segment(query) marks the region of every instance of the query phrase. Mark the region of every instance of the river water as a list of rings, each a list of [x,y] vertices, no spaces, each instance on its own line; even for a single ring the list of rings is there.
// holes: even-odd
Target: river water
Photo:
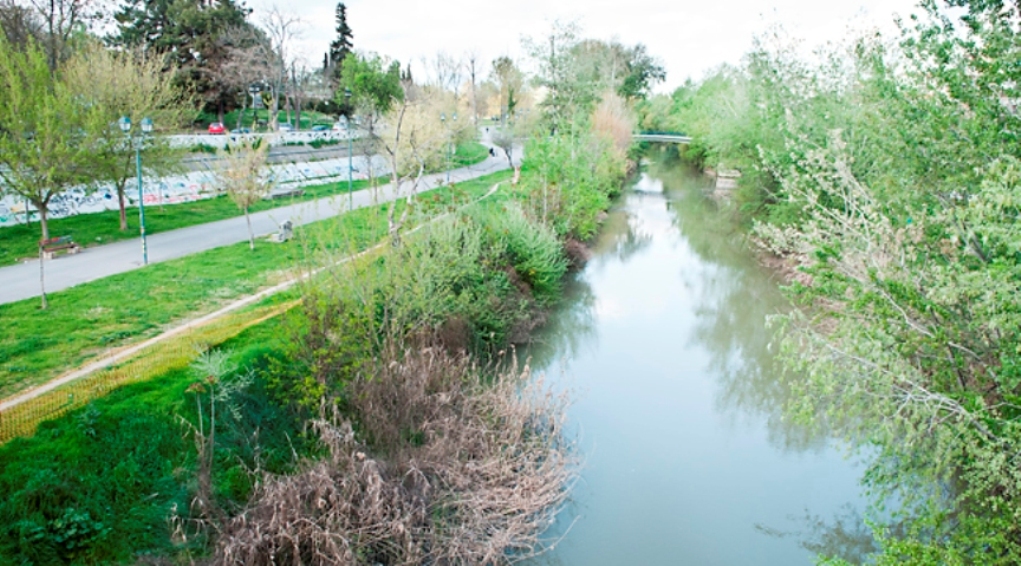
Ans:
[[[568,299],[529,351],[534,363],[556,386],[570,390],[575,401],[568,414],[583,465],[570,502],[549,535],[555,548],[536,563],[573,565],[811,565],[816,551],[837,552],[854,561],[871,546],[858,517],[863,507],[858,480],[862,471],[836,443],[785,420],[780,408],[786,392],[778,380],[765,318],[785,308],[774,277],[758,265],[722,211],[704,195],[703,181],[676,168],[649,166],[610,214],[590,262],[568,286]]]

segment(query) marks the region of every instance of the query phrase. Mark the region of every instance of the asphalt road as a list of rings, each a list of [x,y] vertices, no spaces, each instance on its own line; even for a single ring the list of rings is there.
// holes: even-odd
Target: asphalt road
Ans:
[[[47,294],[77,285],[142,267],[142,251],[140,237],[107,245],[83,249],[79,254],[62,256],[45,262],[44,269]],[[247,241],[248,233],[244,216],[233,218],[147,236],[149,264],[158,263],[219,247]],[[258,237],[279,231],[279,224],[289,218],[296,226],[325,219],[348,210],[348,195],[344,194],[251,214],[253,230]],[[39,260],[31,260],[21,264],[0,268],[0,305],[40,296],[39,271]],[[508,168],[508,162],[502,151],[497,149],[497,157],[490,157],[480,164],[451,171],[450,176],[452,182],[464,181]],[[382,187],[374,204],[370,190],[356,191],[352,196],[354,209],[407,196],[411,184],[404,184],[398,193],[389,184]],[[446,181],[446,172],[424,176],[417,190],[421,192],[440,187]],[[519,162],[520,155],[515,155],[515,163]]]

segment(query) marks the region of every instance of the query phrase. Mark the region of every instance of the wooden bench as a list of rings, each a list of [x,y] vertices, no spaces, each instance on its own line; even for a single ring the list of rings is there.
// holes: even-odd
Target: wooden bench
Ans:
[[[62,252],[68,254],[75,254],[79,252],[81,248],[77,243],[72,240],[71,236],[64,236],[40,241],[40,246],[42,250],[43,257],[46,259],[52,259],[58,253]]]

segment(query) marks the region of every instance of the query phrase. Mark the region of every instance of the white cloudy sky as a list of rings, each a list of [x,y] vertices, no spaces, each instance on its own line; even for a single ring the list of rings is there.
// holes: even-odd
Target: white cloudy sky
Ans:
[[[669,76],[661,89],[668,89],[723,62],[737,62],[750,46],[754,35],[779,22],[789,33],[813,45],[846,36],[849,28],[877,27],[892,33],[894,15],[909,16],[918,0],[577,0],[573,1],[541,0],[347,0],[348,21],[353,31],[355,48],[372,51],[414,64],[416,73],[422,71],[421,58],[442,51],[457,55],[474,48],[486,62],[505,54],[515,58],[522,57],[521,36],[541,37],[554,19],[579,21],[585,37],[605,39],[616,38],[625,44],[644,43],[652,54],[662,61]],[[302,18],[304,30],[299,48],[312,65],[319,63],[333,36],[335,0],[247,0],[256,22],[272,4]]]

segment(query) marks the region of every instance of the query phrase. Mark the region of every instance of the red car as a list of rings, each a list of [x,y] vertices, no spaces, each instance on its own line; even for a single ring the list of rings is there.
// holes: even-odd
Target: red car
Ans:
[[[218,135],[226,134],[226,130],[223,123],[217,122],[209,124],[208,131],[209,134],[220,134]]]

